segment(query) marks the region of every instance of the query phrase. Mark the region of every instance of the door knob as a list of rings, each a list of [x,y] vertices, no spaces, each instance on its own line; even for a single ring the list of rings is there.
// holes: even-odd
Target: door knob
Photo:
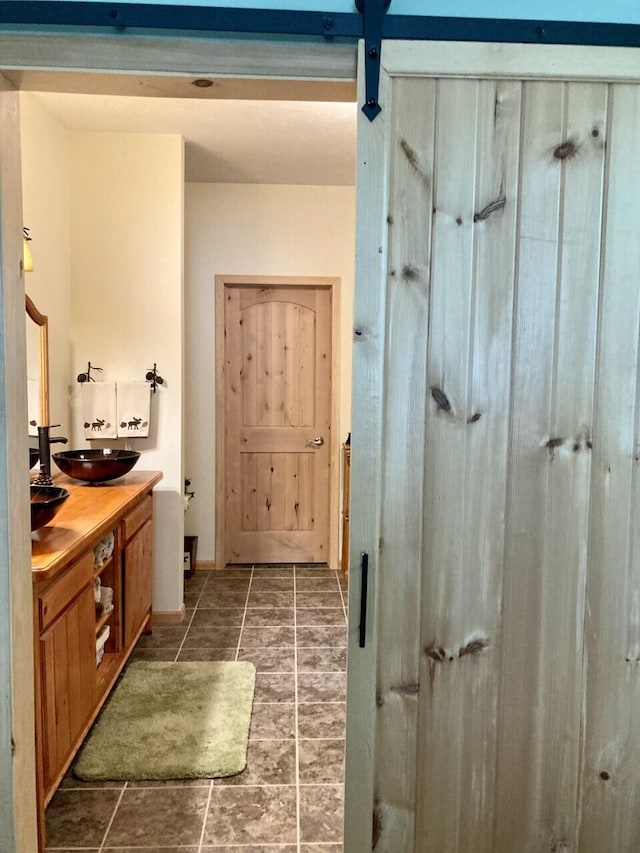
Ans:
[[[306,441],[306,446],[315,447],[320,447],[324,445],[324,439],[322,436],[318,436],[314,438]]]

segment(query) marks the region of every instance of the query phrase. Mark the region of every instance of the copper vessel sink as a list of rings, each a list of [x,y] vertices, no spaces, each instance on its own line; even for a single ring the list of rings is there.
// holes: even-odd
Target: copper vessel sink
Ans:
[[[51,455],[58,468],[70,477],[92,483],[99,483],[109,481],[125,475],[133,468],[140,456],[140,452],[106,448],[63,451]]]
[[[50,522],[57,512],[60,507],[69,496],[69,491],[63,488],[54,486],[46,486],[30,485],[30,492],[31,526],[31,531],[37,530]]]

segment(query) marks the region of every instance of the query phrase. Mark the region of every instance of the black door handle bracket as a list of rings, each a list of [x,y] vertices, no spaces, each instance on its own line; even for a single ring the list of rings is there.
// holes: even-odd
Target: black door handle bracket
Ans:
[[[359,647],[364,649],[366,642],[367,599],[368,587],[368,554],[364,551],[361,555],[361,588],[360,611],[359,638]]]

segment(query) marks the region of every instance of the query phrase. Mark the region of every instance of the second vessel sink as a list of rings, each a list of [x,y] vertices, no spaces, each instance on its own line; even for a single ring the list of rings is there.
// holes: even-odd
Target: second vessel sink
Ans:
[[[133,468],[140,456],[140,452],[106,448],[63,451],[52,454],[52,458],[61,471],[71,477],[81,480],[94,483],[105,482],[125,475]]]
[[[62,504],[69,496],[69,490],[60,487],[31,485],[30,489],[31,531],[37,530],[50,522]]]

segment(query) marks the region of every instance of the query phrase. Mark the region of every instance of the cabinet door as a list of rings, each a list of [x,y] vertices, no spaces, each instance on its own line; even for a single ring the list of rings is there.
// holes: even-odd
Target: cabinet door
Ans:
[[[86,586],[75,600],[40,638],[40,656],[42,688],[43,749],[44,755],[44,784],[46,791],[55,780],[75,745],[94,708],[95,696],[95,610],[92,586]]]
[[[153,535],[152,520],[148,519],[124,548],[123,555],[124,599],[124,643],[127,650],[135,639],[151,609],[152,595],[152,547]]]

